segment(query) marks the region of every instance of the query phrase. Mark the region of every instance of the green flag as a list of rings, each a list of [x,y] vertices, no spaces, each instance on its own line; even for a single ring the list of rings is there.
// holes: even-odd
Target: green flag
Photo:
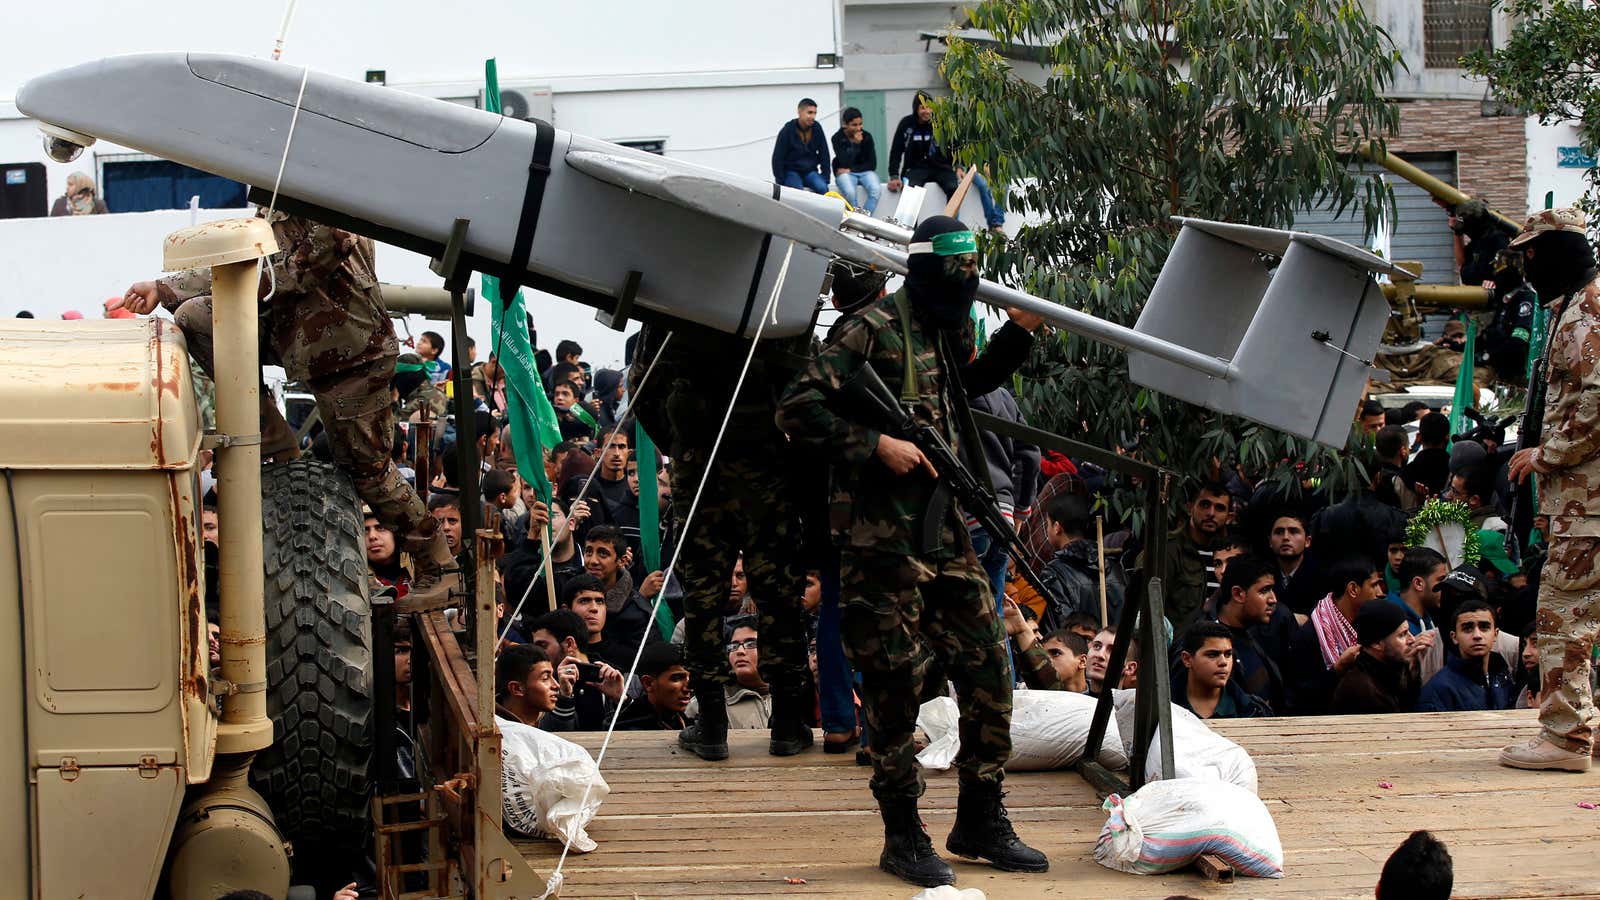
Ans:
[[[657,450],[641,424],[636,422],[635,427],[640,519],[641,547],[646,572],[659,571],[662,566],[659,493],[657,489]],[[671,640],[675,622],[667,604],[663,603],[657,607],[657,623],[664,640]]]
[[[583,401],[579,400],[574,402],[569,411],[577,418],[585,423],[598,434],[599,429],[598,424],[588,409],[584,406]]]
[[[492,311],[492,342],[498,364],[502,367],[507,388],[506,409],[518,471],[526,482],[534,486],[541,500],[547,504],[551,501],[552,489],[544,469],[544,449],[560,442],[561,438],[554,410],[540,384],[526,323],[525,303],[520,289],[507,302],[500,295],[500,279],[486,274],[482,276],[482,298]],[[486,60],[485,106],[489,112],[499,113],[501,109],[495,59]]]
[[[1460,433],[1466,410],[1476,404],[1476,392],[1474,386],[1475,324],[1469,314],[1463,313],[1461,317],[1465,325],[1465,340],[1449,417],[1449,426],[1451,436]]]

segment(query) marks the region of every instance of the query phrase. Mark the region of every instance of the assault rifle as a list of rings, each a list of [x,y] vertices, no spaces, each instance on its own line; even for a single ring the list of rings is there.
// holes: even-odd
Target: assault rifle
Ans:
[[[1055,594],[1031,566],[1025,546],[990,494],[961,462],[956,453],[936,428],[916,421],[884,383],[870,364],[864,364],[845,384],[841,393],[858,410],[868,416],[888,434],[913,443],[929,461],[938,474],[937,482],[921,525],[921,547],[927,552],[939,547],[941,531],[954,500],[985,529],[991,539],[1004,547],[1021,575],[1046,601],[1047,614],[1055,609]]]

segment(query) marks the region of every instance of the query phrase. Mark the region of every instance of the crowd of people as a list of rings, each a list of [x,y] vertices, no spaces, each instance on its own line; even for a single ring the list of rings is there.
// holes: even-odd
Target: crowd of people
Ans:
[[[1099,694],[1156,676],[1135,635],[1117,636],[1124,609],[1160,577],[1172,700],[1202,718],[1540,708],[1560,721],[1504,763],[1532,768],[1588,768],[1594,711],[1574,649],[1594,640],[1586,599],[1598,565],[1585,517],[1600,376],[1579,352],[1551,396],[1559,427],[1542,449],[1513,452],[1502,425],[1479,417],[1455,434],[1445,413],[1420,403],[1392,409],[1368,397],[1352,412],[1370,484],[1334,497],[1287,460],[1260,469],[1229,459],[1184,475],[1185,506],[1159,551],[1103,502],[1125,476],[978,427],[970,410],[1022,421],[1011,387],[1043,321],[1018,309],[986,340],[971,326],[979,247],[970,228],[944,215],[923,219],[913,235],[904,286],[891,294],[884,275],[836,260],[829,274],[838,321],[816,346],[748,358],[733,337],[685,337],[670,351],[650,326],[629,341],[628,369],[593,369],[576,341],[558,340],[551,354],[528,323],[538,377],[556,417],[560,442],[519,454],[507,421],[510,387],[500,361],[426,331],[402,354],[374,289],[370,241],[278,212],[271,222],[282,246],[297,248],[273,264],[277,297],[264,314],[264,344],[316,396],[323,423],[303,447],[279,411],[263,404],[263,456],[284,460],[309,451],[344,468],[362,498],[370,578],[408,613],[458,607],[467,519],[499,532],[505,551],[494,566],[502,643],[492,673],[501,716],[551,731],[676,730],[682,747],[709,760],[728,758],[728,729],[769,729],[771,754],[803,753],[821,727],[823,748],[870,765],[887,836],[881,867],[919,885],[954,882],[918,823],[914,723],[921,701],[953,691],[962,716],[961,791],[948,849],[1010,871],[1045,872],[1048,861],[1016,836],[1001,802],[1013,687]],[[876,145],[849,109],[829,151],[809,99],[777,137],[772,170],[777,182],[821,193],[830,174],[846,196],[876,206]],[[971,510],[939,501],[938,472],[922,445],[863,415],[853,397],[867,371],[918,421],[941,429],[1020,541],[989,533]],[[1578,296],[1598,321],[1593,254],[1543,236],[1582,235],[1578,213],[1559,210],[1529,227],[1520,263],[1540,296]],[[926,98],[920,95],[892,139],[889,190],[932,181],[950,193],[961,173],[933,135]],[[209,372],[210,282],[190,273],[132,285],[120,305],[136,315],[167,306]],[[1558,474],[1529,530],[1513,533],[1512,500],[1527,473]],[[1554,628],[1539,600],[1546,554],[1562,574],[1554,592],[1571,627]],[[468,420],[481,470],[471,497],[457,483]],[[409,709],[409,634],[396,634],[397,707]],[[470,368],[468,396],[456,391],[450,356]],[[991,228],[1005,216],[975,177]],[[1018,543],[1040,582],[1019,577]],[[545,497],[519,459],[553,487]],[[1557,338],[1574,328],[1557,314]]]

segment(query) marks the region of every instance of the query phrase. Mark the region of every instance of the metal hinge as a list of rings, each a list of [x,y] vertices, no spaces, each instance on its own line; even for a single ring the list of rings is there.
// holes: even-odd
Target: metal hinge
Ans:
[[[147,754],[140,757],[139,772],[141,778],[150,779],[155,779],[159,774],[159,768],[156,756]]]
[[[69,782],[77,780],[82,771],[75,757],[62,757],[59,768],[59,772],[62,780]]]

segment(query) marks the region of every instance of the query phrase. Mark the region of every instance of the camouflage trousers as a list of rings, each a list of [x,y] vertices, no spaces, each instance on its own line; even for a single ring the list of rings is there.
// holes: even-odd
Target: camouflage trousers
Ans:
[[[210,295],[201,295],[185,301],[174,314],[175,322],[186,337],[189,352],[210,377],[215,375],[213,344],[212,299]],[[261,452],[264,457],[282,454],[297,447],[295,437],[264,383],[260,387]],[[277,357],[266,340],[266,331],[262,330],[261,360],[263,364],[276,364]]]
[[[421,558],[439,535],[437,523],[413,488],[401,476],[392,458],[395,425],[390,384],[394,370],[394,356],[308,379],[337,466],[349,476],[359,497],[371,508],[381,524],[393,531],[400,549]],[[187,339],[189,352],[210,375],[214,375],[211,296],[202,294],[183,303],[173,317]],[[260,404],[263,456],[280,454],[296,446],[294,434],[263,385]],[[271,364],[281,357],[266,341],[266,333],[263,329],[262,361]]]
[[[1576,752],[1591,753],[1597,715],[1591,688],[1592,654],[1600,624],[1600,537],[1558,537],[1551,539],[1549,555],[1542,571],[1537,617],[1537,631],[1543,698],[1540,710],[1540,720],[1544,737],[1554,744]]]
[[[968,546],[958,558],[939,561],[846,547],[841,550],[841,635],[847,657],[862,679],[861,698],[870,732],[869,752],[874,768],[872,791],[879,800],[916,798],[922,791],[912,738],[929,666],[941,667],[955,685],[960,716],[960,750],[955,760],[962,782],[1000,782],[1011,751],[1010,726],[1013,680],[1007,646],[986,574]]]
[[[762,677],[773,688],[802,686],[809,667],[805,619],[801,605],[805,583],[799,560],[801,526],[778,453],[762,448],[755,453],[724,446],[715,461],[694,516],[676,572],[684,591],[685,665],[698,683],[733,684],[722,626],[735,563],[741,550],[748,595],[758,613],[759,665]],[[703,474],[704,449],[679,450],[671,470],[673,513],[680,533]]]

